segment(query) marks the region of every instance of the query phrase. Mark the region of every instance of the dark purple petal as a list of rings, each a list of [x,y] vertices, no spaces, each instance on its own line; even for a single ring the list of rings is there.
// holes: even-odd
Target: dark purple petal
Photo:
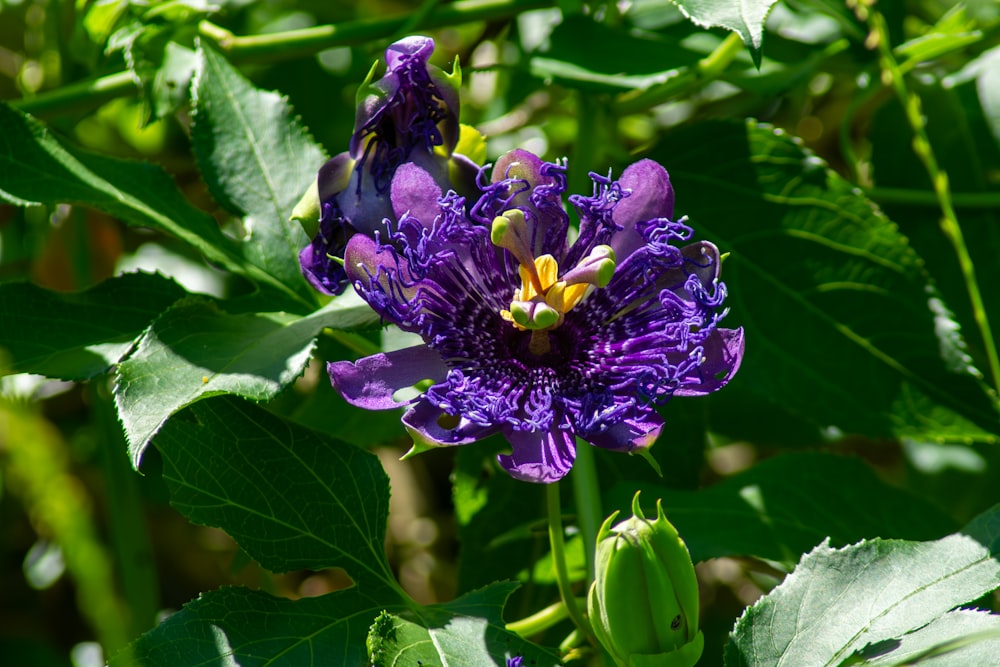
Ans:
[[[440,206],[438,202],[442,194],[441,188],[432,176],[422,168],[412,163],[405,163],[397,169],[392,181],[391,192],[392,204],[396,219],[401,219],[404,215],[408,215],[420,221],[423,226],[431,228],[440,210]]]
[[[360,359],[356,362],[343,361],[329,363],[327,368],[333,385],[348,403],[368,410],[384,410],[403,406],[413,402],[413,399],[397,402],[392,396],[398,391],[428,379],[435,381],[442,380],[448,370],[439,355],[424,344],[414,347],[387,353],[381,353]]]
[[[547,431],[521,431],[510,429],[504,429],[504,434],[512,445],[513,451],[511,455],[498,455],[499,464],[514,478],[524,481],[538,483],[551,483],[556,482],[566,475],[572,467],[576,454],[576,448],[573,432],[565,428],[555,427]]]
[[[653,409],[648,406],[637,406],[631,416],[609,426],[603,431],[584,433],[579,433],[580,437],[595,446],[610,450],[628,452],[651,446],[656,440],[664,424],[662,417]]]
[[[698,383],[687,383],[675,391],[674,396],[702,396],[719,390],[729,382],[741,365],[745,345],[743,329],[716,329],[703,343],[704,360],[697,370]]]
[[[566,186],[562,166],[544,162],[538,156],[521,149],[514,149],[500,157],[494,165],[491,185],[484,189],[484,196],[473,211],[474,216],[478,215],[483,222],[490,223],[495,216],[502,215],[505,211],[516,208],[524,212],[529,234],[531,248],[535,256],[550,254],[559,262],[565,254],[568,218],[562,207],[561,196]]]
[[[619,184],[626,196],[618,202],[612,212],[612,220],[621,230],[614,234],[609,243],[615,251],[619,262],[623,261],[636,250],[645,244],[645,238],[636,230],[639,224],[658,218],[670,219],[673,215],[674,193],[668,174],[662,166],[652,160],[644,159],[629,166],[622,174]]]
[[[415,441],[436,446],[449,446],[469,444],[493,434],[500,428],[493,425],[486,426],[471,421],[465,418],[450,415],[427,400],[420,400],[411,406],[403,416],[402,422]]]

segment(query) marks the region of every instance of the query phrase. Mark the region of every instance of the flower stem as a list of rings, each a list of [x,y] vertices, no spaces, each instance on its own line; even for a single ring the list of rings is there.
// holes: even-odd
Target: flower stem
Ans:
[[[563,526],[561,512],[560,488],[558,483],[546,484],[546,495],[548,519],[548,531],[553,560],[556,572],[557,586],[569,617],[580,631],[589,636],[591,632],[589,624],[583,614],[572,591],[572,585],[569,579]]]
[[[415,26],[411,14],[386,18],[366,19],[260,35],[238,36],[228,30],[208,21],[202,21],[198,27],[200,38],[221,50],[234,63],[275,62],[313,55],[329,48],[386,39],[404,30],[425,30],[481,21],[491,21],[509,18],[530,10],[553,6],[556,0],[461,0],[444,6],[427,5],[426,16]],[[125,71],[69,85],[28,98],[11,101],[11,105],[32,115],[52,115],[95,106],[118,97],[138,92],[131,72]]]
[[[928,175],[941,211],[940,227],[956,254],[984,349],[994,389],[1000,394],[1000,360],[975,272],[975,268],[954,209],[947,173],[939,167],[927,134],[919,96],[908,89],[903,72],[893,54],[886,22],[881,13],[869,7],[858,6],[859,18],[866,19],[871,31],[867,42],[878,49],[884,84],[890,85],[903,106],[906,118],[913,133],[913,149]]]
[[[577,522],[583,542],[588,586],[594,580],[594,556],[597,532],[604,516],[602,508],[596,468],[594,460],[594,453],[590,444],[577,438],[577,455],[571,473],[571,478],[577,510]]]
[[[720,77],[728,66],[743,49],[743,41],[737,33],[732,32],[709,54],[699,61],[693,67],[679,68],[676,75],[663,82],[642,90],[632,91],[620,95],[614,105],[614,111],[619,115],[639,113],[700,87]]]
[[[506,629],[526,638],[533,636],[555,625],[569,616],[568,610],[565,603],[561,599],[556,602],[528,617],[507,624]]]

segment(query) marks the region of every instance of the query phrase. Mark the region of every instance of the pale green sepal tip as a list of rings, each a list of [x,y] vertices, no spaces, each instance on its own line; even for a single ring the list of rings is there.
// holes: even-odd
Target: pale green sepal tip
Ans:
[[[704,636],[700,630],[694,639],[688,643],[669,653],[653,655],[634,655],[629,657],[628,667],[695,667],[704,651]]]
[[[321,216],[321,204],[318,191],[318,181],[315,178],[303,196],[293,209],[290,219],[298,222],[302,227],[310,239],[315,237],[319,227],[319,223]]]
[[[663,477],[662,471],[660,465],[652,455],[651,451],[646,446],[629,453],[633,455],[639,456],[648,462],[659,477]]]
[[[634,516],[644,520],[646,518],[643,513],[641,508],[640,499],[641,491],[636,491],[633,497],[632,504],[632,512]]]
[[[410,449],[400,457],[400,461],[405,461],[427,451],[438,448],[437,446],[429,443],[425,440],[417,436],[414,432],[407,428],[413,438],[413,443]]]

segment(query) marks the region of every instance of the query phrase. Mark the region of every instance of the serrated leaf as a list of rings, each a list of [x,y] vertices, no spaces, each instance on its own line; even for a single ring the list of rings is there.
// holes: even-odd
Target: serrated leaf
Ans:
[[[958,609],[949,612],[920,628],[900,638],[869,646],[857,653],[842,665],[862,664],[871,667],[902,667],[906,665],[932,665],[938,667],[980,667],[990,664],[1000,653],[1000,615],[969,609]]]
[[[146,327],[173,303],[187,293],[172,280],[159,275],[136,273],[111,278],[84,292],[69,294],[51,291],[29,283],[0,283],[0,347],[6,351],[11,371],[35,373],[66,380],[86,380],[106,371],[126,354]]]
[[[698,26],[706,28],[721,27],[738,33],[750,51],[755,64],[759,69],[761,62],[761,52],[764,24],[768,14],[777,0],[671,0],[682,12],[685,16]]]
[[[284,300],[279,306],[308,312],[315,307],[315,299],[297,295],[284,283],[244,260],[233,240],[223,234],[211,216],[196,208],[182,196],[173,180],[161,167],[148,163],[118,159],[87,152],[61,141],[44,124],[0,102],[0,199],[16,205],[72,203],[94,208],[132,225],[152,228],[179,238],[196,249],[207,259],[269,288],[276,297]]]
[[[241,588],[227,588],[203,594],[138,639],[132,646],[136,662],[144,667],[176,667],[182,665],[228,665],[244,667],[318,667],[332,665],[347,667],[368,667],[365,639],[369,626],[380,611],[401,609],[402,605],[393,591],[374,586],[362,588],[357,586],[318,597],[292,601]],[[109,663],[113,667],[131,667],[131,663],[114,656]]]
[[[170,492],[171,504],[194,523],[219,527],[229,533],[251,557],[273,572],[341,567],[362,590],[370,586],[399,590],[385,555],[384,544],[389,495],[388,479],[375,455],[286,421],[249,402],[222,395],[199,402],[167,422],[154,442],[163,459],[163,477]]]
[[[134,353],[118,366],[115,399],[125,431],[133,464],[138,467],[147,444],[169,417],[182,408],[208,396],[230,393],[257,401],[272,399],[300,376],[309,360],[318,333],[325,327],[347,329],[371,323],[376,319],[370,308],[354,295],[332,301],[327,307],[302,318],[283,313],[232,315],[221,310],[210,300],[193,297],[184,300],[158,318],[140,340]]]
[[[400,614],[383,614],[373,625],[368,638],[372,667],[388,667],[394,665],[442,665],[448,667],[480,666],[507,667],[508,659],[521,656],[525,665],[545,667],[562,664],[554,653],[531,643],[506,630],[502,617],[502,611],[508,597],[519,584],[507,582],[495,584],[468,594],[450,603],[410,610]]]
[[[976,599],[1000,587],[1000,505],[973,520],[963,531],[933,542],[918,542],[877,539],[834,550],[824,543],[803,557],[797,568],[783,583],[744,612],[731,633],[725,656],[726,667],[789,665],[838,665],[870,646],[887,646],[943,617],[953,608]]]
[[[691,127],[655,154],[671,173],[680,213],[688,214],[696,233],[712,239],[728,257],[721,273],[729,291],[729,326],[744,325],[748,343],[743,365],[734,382],[750,387],[823,428],[878,437],[905,437],[926,441],[997,441],[1000,425],[994,403],[969,360],[948,310],[904,235],[863,196],[796,141],[771,127],[750,122],[746,124],[707,123]]]
[[[660,497],[668,517],[684,538],[695,562],[730,555],[753,556],[793,566],[801,554],[825,538],[830,538],[835,545],[849,544],[865,538],[886,537],[920,540],[939,537],[954,530],[955,523],[933,504],[883,483],[868,465],[856,458],[822,453],[798,453],[779,456],[761,461],[748,470],[702,490],[684,491],[651,485],[619,484],[607,493],[611,508],[627,511],[637,488],[642,489],[645,503]]]
[[[295,116],[286,99],[275,93],[259,90],[230,65],[221,54],[209,47],[199,49],[200,65],[193,88],[194,116],[191,139],[200,170],[213,196],[221,204],[235,214],[243,217],[246,235],[243,248],[247,258],[298,291],[313,294],[300,272],[298,253],[309,241],[299,223],[289,219],[294,207],[315,177],[326,156]]]

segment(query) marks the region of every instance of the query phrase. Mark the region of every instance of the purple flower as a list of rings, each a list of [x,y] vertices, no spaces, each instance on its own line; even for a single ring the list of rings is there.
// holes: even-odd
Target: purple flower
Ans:
[[[522,667],[523,659],[520,655],[515,657],[506,659],[506,667]]]
[[[581,220],[576,240],[568,244],[569,219],[560,202],[566,186],[565,164],[545,163],[529,152],[516,150],[500,158],[471,208],[453,190],[444,194],[433,176],[414,163],[398,167],[391,184],[394,223],[386,233],[352,236],[346,247],[345,268],[357,291],[384,320],[423,337],[424,345],[328,365],[332,382],[349,403],[373,410],[408,406],[402,422],[419,445],[462,445],[501,432],[512,446],[512,454],[498,456],[501,466],[517,479],[545,483],[560,480],[573,465],[577,437],[601,448],[627,452],[652,445],[664,424],[654,407],[674,396],[701,396],[722,388],[739,368],[744,346],[743,331],[719,328],[726,288],[719,281],[720,257],[716,246],[704,241],[686,244],[693,232],[683,221],[673,221],[673,192],[666,170],[645,159],[628,167],[617,181],[593,174],[594,195],[569,197]],[[416,400],[397,402],[395,391],[428,380],[430,386]]]
[[[374,69],[359,91],[355,127],[348,151],[335,156],[320,169],[317,180],[320,214],[318,230],[309,230],[315,239],[299,254],[303,273],[313,286],[327,294],[338,294],[346,287],[346,276],[339,263],[348,239],[355,233],[371,235],[376,231],[386,231],[384,220],[394,213],[389,190],[396,170],[407,162],[419,166],[441,186],[467,194],[475,193],[475,178],[479,168],[469,158],[454,152],[460,135],[458,87],[461,77],[457,67],[450,76],[428,62],[435,46],[432,38],[416,36],[391,44],[386,51],[387,72],[372,84]]]

